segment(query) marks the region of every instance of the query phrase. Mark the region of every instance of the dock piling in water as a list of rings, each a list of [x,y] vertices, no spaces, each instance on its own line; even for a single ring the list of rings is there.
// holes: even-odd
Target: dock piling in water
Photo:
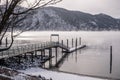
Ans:
[[[5,45],[7,48],[8,44],[8,40],[6,36],[5,42],[6,41]]]
[[[62,57],[63,55],[63,48],[61,48],[62,50]],[[63,40],[61,42],[63,47]]]
[[[77,50],[77,46],[78,42],[77,41],[78,41],[76,37],[76,45],[75,44]]]
[[[72,37],[72,46],[72,48],[74,44],[73,43],[74,42]]]
[[[31,62],[33,62],[33,57],[34,59],[33,54],[35,53],[31,52]]]
[[[57,62],[58,52],[57,54],[58,50],[57,52],[57,47],[55,48],[56,60],[56,64]]]
[[[49,68],[51,68],[52,64],[52,48],[50,48],[49,51],[49,59],[50,57],[49,62]]]
[[[112,46],[110,46],[110,75],[112,72]]]
[[[43,50],[41,50],[41,62],[43,59]]]

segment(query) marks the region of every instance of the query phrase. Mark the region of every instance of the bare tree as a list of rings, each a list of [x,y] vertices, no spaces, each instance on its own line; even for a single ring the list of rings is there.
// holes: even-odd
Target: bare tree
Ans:
[[[11,42],[9,46],[5,48],[0,49],[0,51],[8,50],[12,45],[14,40],[14,38],[16,35],[13,35],[13,31],[14,32],[16,27],[20,27],[23,25],[17,25],[21,23],[26,17],[27,19],[27,15],[33,10],[38,9],[36,8],[41,8],[47,5],[52,5],[57,3],[61,1],[62,0],[0,0],[0,44],[1,42],[7,33],[8,32],[10,32],[11,33],[9,37],[11,38]],[[21,33],[24,31],[22,29],[17,35]],[[24,8],[21,8],[21,6],[24,6]]]

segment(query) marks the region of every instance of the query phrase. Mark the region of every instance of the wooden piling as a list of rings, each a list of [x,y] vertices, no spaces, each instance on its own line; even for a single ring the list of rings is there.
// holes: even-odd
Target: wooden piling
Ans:
[[[8,41],[7,36],[5,40],[6,42],[5,46],[7,47],[8,45]]]
[[[41,62],[43,59],[43,50],[41,50]]]
[[[43,58],[44,56],[43,60],[45,61],[45,48],[43,51]],[[45,63],[44,61],[43,67],[45,68]]]
[[[76,37],[76,44],[75,42],[76,51],[76,55],[77,53],[77,49],[78,39]]]
[[[63,55],[63,48],[61,48],[62,50],[62,57]],[[63,40],[61,42],[63,47]]]
[[[73,43],[74,42],[72,37],[72,46],[72,48],[74,44]]]
[[[33,54],[35,53],[31,52],[31,60],[33,63],[33,57],[34,59]]]
[[[26,57],[26,52],[24,55],[25,60],[27,56]]]
[[[112,72],[112,46],[110,46],[110,75]]]
[[[57,62],[57,56],[58,58],[57,51],[57,46],[55,49],[56,59],[56,64]]]
[[[45,48],[43,51],[44,59],[45,57]]]
[[[52,49],[50,47],[49,52],[49,59],[50,57],[49,62],[49,68],[51,68],[52,64]]]
[[[35,49],[34,54],[35,52],[35,57],[37,57],[37,51]]]
[[[76,45],[75,44],[77,50],[77,46],[78,42],[77,41],[78,41],[76,37]]]
[[[19,54],[18,59],[18,64],[22,63],[21,62],[21,56]]]

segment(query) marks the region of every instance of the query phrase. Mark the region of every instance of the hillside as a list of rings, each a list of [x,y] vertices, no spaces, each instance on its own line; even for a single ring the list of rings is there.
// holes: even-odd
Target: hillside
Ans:
[[[63,30],[61,31],[69,30],[67,31],[76,30],[120,30],[120,19],[117,19],[105,14],[102,14],[104,13],[94,15],[78,11],[70,11],[62,8],[52,7],[47,7],[43,8],[39,8],[31,12],[23,22],[22,20],[23,27],[21,28],[26,28],[32,30],[38,30],[36,31],[43,30],[56,30],[60,31]]]

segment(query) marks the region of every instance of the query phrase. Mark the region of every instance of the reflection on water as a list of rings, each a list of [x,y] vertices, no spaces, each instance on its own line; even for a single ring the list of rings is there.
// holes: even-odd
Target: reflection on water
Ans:
[[[50,41],[50,35],[54,33],[60,35],[60,40],[64,40],[64,44],[66,44],[66,39],[69,39],[69,45],[71,48],[72,44],[72,38],[73,38],[75,42],[75,39],[81,37],[82,41],[82,44],[86,44],[87,46],[87,47],[81,50],[79,50],[76,52],[70,53],[70,55],[66,59],[59,69],[61,71],[69,72],[73,73],[89,75],[97,76],[108,77],[116,78],[120,79],[120,52],[119,54],[120,46],[120,32],[114,32],[110,31],[112,32],[28,32],[24,33],[16,39],[20,40],[22,39],[26,40],[36,41]],[[110,48],[111,44],[113,47],[113,59],[112,74],[109,73],[110,67]],[[58,58],[59,60],[60,58],[62,53],[60,48],[58,52],[59,53]],[[53,58],[53,64],[55,64],[55,60]],[[53,57],[55,54],[54,49],[53,51]],[[23,35],[26,34],[25,36]],[[27,35],[28,34],[30,35]]]
[[[79,51],[81,52],[78,51],[77,53],[75,52],[70,55],[68,61],[65,61],[62,66],[61,66],[59,70],[64,71],[76,73],[92,75],[96,75],[100,76],[98,75],[104,76],[109,73],[109,55],[105,54],[110,52],[106,50],[105,53],[101,54],[96,54],[96,51],[90,52],[90,50],[86,49],[83,50]]]

